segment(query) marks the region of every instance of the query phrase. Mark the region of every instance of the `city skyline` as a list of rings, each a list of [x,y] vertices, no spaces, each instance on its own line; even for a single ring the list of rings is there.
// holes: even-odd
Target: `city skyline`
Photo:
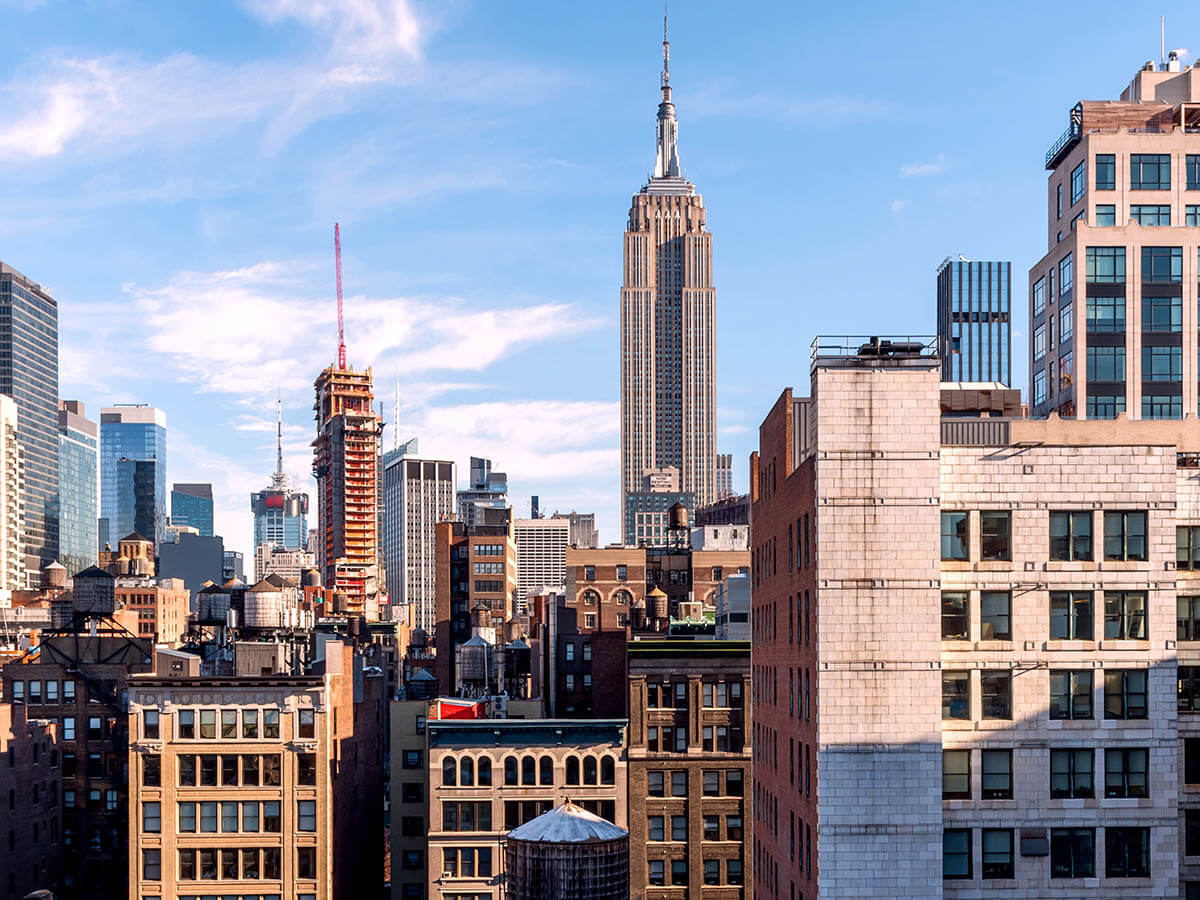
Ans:
[[[0,63],[0,89],[17,95],[14,126],[0,142],[9,215],[0,230],[5,262],[50,287],[59,303],[63,343],[60,393],[98,408],[125,401],[149,402],[172,417],[169,480],[214,483],[216,529],[233,548],[253,553],[245,496],[265,484],[275,459],[271,400],[279,387],[285,408],[285,470],[310,494],[311,380],[336,355],[330,223],[346,225],[347,343],[356,362],[375,366],[379,398],[390,421],[397,363],[403,375],[400,439],[419,434],[428,456],[454,458],[465,475],[468,455],[488,456],[509,473],[514,498],[539,493],[550,507],[596,510],[603,542],[619,534],[617,376],[619,240],[613,236],[633,186],[650,173],[660,57],[661,9],[647,3],[571,13],[533,6],[506,17],[482,4],[437,11],[421,5],[317,3],[299,17],[285,3],[216,6],[197,22],[180,11],[83,13],[74,20],[52,5],[5,5],[0,16],[22,28],[24,49]],[[717,342],[718,450],[734,454],[736,490],[744,491],[757,411],[790,376],[795,343],[761,326],[799,308],[806,335],[864,327],[887,334],[919,321],[932,332],[936,265],[948,254],[1013,261],[1018,283],[1043,250],[1044,154],[1077,99],[1115,95],[1144,59],[1158,57],[1157,21],[1117,35],[1059,9],[1047,28],[1021,32],[1021,47],[1045,59],[1035,70],[1005,51],[1033,6],[904,20],[888,10],[842,22],[777,5],[748,20],[712,3],[698,3],[673,11],[671,27],[685,176],[700,183],[721,245],[714,281],[722,299]],[[919,26],[924,40],[949,44],[960,29],[978,36],[945,58],[944,66],[975,67],[978,76],[960,88],[912,57],[902,38]],[[891,274],[885,290],[861,284],[837,304],[820,299],[846,289],[839,275],[862,254]],[[1013,384],[1027,390],[1025,297],[1014,296]],[[1193,10],[1166,7],[1168,47],[1200,22]],[[1053,32],[1067,29],[1092,43],[1086,60],[1054,52]],[[993,108],[1018,96],[1002,134],[979,138]],[[163,110],[168,95],[205,112],[171,118]],[[737,365],[759,338],[768,342],[751,367]],[[885,143],[863,138],[863,121],[889,134]],[[39,53],[64,65],[35,69]],[[544,377],[569,366],[576,378]]]

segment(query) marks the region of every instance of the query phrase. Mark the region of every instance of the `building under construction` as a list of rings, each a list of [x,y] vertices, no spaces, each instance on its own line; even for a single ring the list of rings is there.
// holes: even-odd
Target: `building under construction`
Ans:
[[[353,368],[329,366],[318,377],[315,383],[317,436],[314,442],[314,474],[318,483],[319,536],[317,561],[332,608],[326,613],[359,615],[377,619],[378,570],[377,565],[377,515],[379,442],[383,422],[374,410],[371,369],[357,373]]]

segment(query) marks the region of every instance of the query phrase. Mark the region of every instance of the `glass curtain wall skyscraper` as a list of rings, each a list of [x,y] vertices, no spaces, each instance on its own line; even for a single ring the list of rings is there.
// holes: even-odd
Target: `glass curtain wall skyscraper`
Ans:
[[[100,438],[101,476],[101,505],[98,544],[115,547],[118,541],[136,531],[157,544],[164,540],[167,514],[166,445],[166,417],[163,411],[144,404],[127,404],[101,409]]]
[[[59,481],[60,561],[72,576],[97,562],[98,553],[98,429],[96,423],[87,419],[83,402],[70,400],[59,403],[59,438],[60,442]]]
[[[212,537],[214,508],[213,500],[212,485],[207,483],[175,483],[171,493],[171,524],[197,528],[200,537]]]
[[[18,433],[25,459],[24,513],[25,517],[23,543],[26,567],[31,585],[39,583],[41,568],[59,556],[58,496],[59,489],[58,372],[58,322],[56,301],[45,288],[0,261],[0,393],[14,398],[18,414]]]
[[[959,257],[944,260],[937,272],[938,331],[943,381],[962,382],[998,382],[1009,386],[1011,377],[1011,318],[1010,314],[1011,262],[974,261]]]

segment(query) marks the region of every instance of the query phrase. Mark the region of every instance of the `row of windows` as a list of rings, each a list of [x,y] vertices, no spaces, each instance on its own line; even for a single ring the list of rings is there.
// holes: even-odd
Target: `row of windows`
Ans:
[[[677,858],[672,860],[652,859],[647,861],[647,874],[648,884],[654,886],[664,886],[668,884],[675,886],[689,886],[689,877],[688,860]],[[704,859],[703,864],[705,885],[744,885],[743,865],[741,859]],[[725,881],[720,879],[722,861],[725,866]],[[668,863],[670,867],[670,881],[666,880]]]
[[[182,740],[239,740],[280,739],[280,711],[276,709],[180,709],[176,715],[176,738]],[[302,708],[296,712],[296,737],[312,739],[316,737],[315,710]],[[159,710],[146,708],[143,712],[143,738],[154,739],[160,738]]]
[[[177,803],[178,829],[179,833],[281,833],[280,801],[209,801],[205,802],[181,802]],[[297,831],[312,832],[316,830],[316,806],[314,800],[297,800]],[[149,833],[161,833],[161,802],[142,802],[142,831]]]
[[[702,796],[725,796],[742,797],[744,788],[743,773],[739,768],[727,770],[702,770]],[[650,770],[647,774],[647,796],[652,797],[688,797],[688,772],[680,770],[672,771]],[[724,790],[722,793],[722,775],[724,775]]]
[[[13,701],[31,704],[45,703],[50,704],[60,702],[60,683],[56,680],[48,680],[44,681],[36,679],[27,682],[23,680],[15,680],[11,682]],[[73,702],[76,696],[74,679],[61,682],[61,696],[62,702]]]
[[[741,679],[734,680],[706,680],[702,682],[702,707],[707,708],[739,708],[743,707],[743,683]],[[651,709],[688,709],[687,681],[681,681],[647,684],[647,707]]]
[[[568,785],[615,785],[615,758],[610,755],[577,757],[571,754],[564,761],[564,783]],[[458,759],[448,755],[442,762],[442,785],[446,787],[465,786],[492,786],[492,762],[490,758],[465,756]],[[504,786],[554,785],[554,760],[549,756],[536,757],[527,755],[520,758],[509,756],[504,759]]]
[[[1147,513],[1143,511],[1105,511],[1104,516],[1104,560],[1143,561],[1147,559]],[[1092,512],[1051,512],[1049,523],[1050,559],[1055,560],[1092,560]],[[1012,559],[1012,515],[1010,511],[984,510],[979,512],[980,544],[980,559],[984,561],[1007,561]],[[969,561],[971,548],[970,513],[966,511],[942,511],[941,516],[941,556],[942,560]]]
[[[1093,670],[1049,670],[1049,685],[1050,693],[1049,716],[1052,720],[1089,720],[1093,718]],[[1114,670],[1104,670],[1104,718],[1110,720],[1147,719],[1147,669]],[[1012,672],[1005,670],[979,670],[981,719],[1012,720]],[[947,670],[942,673],[942,720],[971,720],[971,672],[966,670]]]
[[[227,786],[231,787],[264,786],[281,786],[281,757],[277,754],[244,754],[232,755],[200,754],[185,754],[177,757],[178,771],[178,783],[179,787],[210,786]],[[297,783],[304,785],[316,785],[316,754],[297,754]]]
[[[1096,794],[1094,773],[1095,755],[1093,748],[1051,748],[1049,762],[1049,797],[1056,799],[1094,798]],[[1104,752],[1104,775],[1103,796],[1107,798],[1139,798],[1148,796],[1149,766],[1149,750],[1145,748],[1106,748]],[[1011,750],[984,750],[979,751],[980,775],[980,800],[1013,799],[1013,759]],[[942,799],[973,799],[972,760],[974,750],[943,750]]]
[[[1105,878],[1150,878],[1150,829],[1142,827],[1105,827],[1104,831],[1105,849]],[[1050,878],[1094,878],[1096,874],[1095,854],[1096,828],[1051,828],[1049,846]],[[1014,834],[1013,829],[979,829],[981,836],[980,874],[985,879],[1010,879],[1015,877]],[[943,835],[943,877],[949,879],[969,879],[974,877],[976,859],[973,850],[973,829],[945,829]]]
[[[1049,636],[1051,640],[1094,640],[1093,591],[1049,591]],[[1147,611],[1147,594],[1142,591],[1105,591],[1103,635],[1105,640],[1146,640],[1148,636]],[[980,640],[1012,641],[1012,591],[980,590],[979,597]],[[972,609],[971,596],[969,591],[942,591],[942,640],[971,640]],[[1200,598],[1180,598],[1180,616],[1184,615],[1182,602],[1195,600],[1195,613],[1200,616]],[[1177,631],[1182,634],[1186,626],[1181,618],[1177,624]],[[1189,634],[1194,630],[1190,620],[1186,627]],[[1199,617],[1195,627],[1200,628]]]

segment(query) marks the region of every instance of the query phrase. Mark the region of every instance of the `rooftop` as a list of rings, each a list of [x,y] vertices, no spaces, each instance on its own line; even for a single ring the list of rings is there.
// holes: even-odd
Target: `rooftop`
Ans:
[[[628,838],[628,831],[567,801],[561,805],[531,820],[509,832],[507,839],[530,842],[566,843],[583,843],[606,842]]]

